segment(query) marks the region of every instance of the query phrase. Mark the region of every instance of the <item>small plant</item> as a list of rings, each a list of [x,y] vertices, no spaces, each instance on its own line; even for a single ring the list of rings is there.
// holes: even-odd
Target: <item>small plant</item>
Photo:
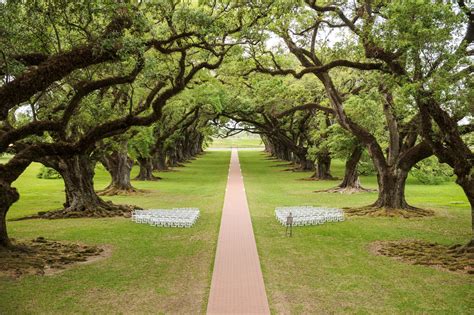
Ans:
[[[429,185],[437,185],[449,181],[453,175],[452,169],[446,164],[440,162],[434,157],[430,157],[417,163],[411,171],[411,175],[418,179],[421,183]]]
[[[61,178],[61,176],[57,171],[52,168],[46,167],[47,166],[42,166],[39,172],[36,176],[37,178],[44,179],[57,179]]]

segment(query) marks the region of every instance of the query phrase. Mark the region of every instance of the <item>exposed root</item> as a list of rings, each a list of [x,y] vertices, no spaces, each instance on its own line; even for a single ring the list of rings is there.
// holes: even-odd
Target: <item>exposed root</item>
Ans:
[[[35,215],[24,217],[14,220],[15,221],[30,219],[53,219],[76,218],[92,218],[117,217],[131,217],[131,210],[139,210],[142,208],[132,205],[116,205],[109,201],[104,201],[99,205],[82,209],[74,208],[70,207],[63,209],[45,212],[39,212]]]
[[[462,254],[466,253],[469,254],[474,254],[474,241],[473,243],[472,239],[470,243],[465,245],[457,244],[450,247],[450,249],[455,250],[457,253]]]
[[[353,216],[358,216],[381,217],[392,217],[415,218],[433,216],[434,212],[433,210],[410,207],[406,209],[392,209],[380,207],[368,206],[369,207],[355,208],[343,208],[346,215]]]
[[[125,189],[118,188],[114,187],[109,187],[105,189],[97,192],[98,197],[99,196],[114,196],[119,195],[123,196],[142,195],[148,192],[144,190],[137,189],[133,187]]]
[[[337,186],[332,188],[321,190],[313,191],[316,193],[332,193],[351,194],[367,192],[374,192],[378,191],[375,189],[371,189],[360,187],[341,187]]]
[[[5,276],[15,278],[19,278],[25,275],[50,275],[64,270],[78,264],[88,263],[109,256],[111,252],[110,248],[106,246],[90,246],[73,243],[66,243],[47,240],[41,236],[31,241],[13,241],[13,246],[8,248],[0,248],[0,277]]]
[[[459,252],[459,247],[465,247],[459,244],[448,246],[428,242],[419,240],[402,240],[400,241],[378,241],[371,244],[370,249],[374,254],[388,256],[407,263],[418,265],[434,266],[442,269],[460,273],[465,273],[474,275],[474,249],[471,247],[470,251]]]

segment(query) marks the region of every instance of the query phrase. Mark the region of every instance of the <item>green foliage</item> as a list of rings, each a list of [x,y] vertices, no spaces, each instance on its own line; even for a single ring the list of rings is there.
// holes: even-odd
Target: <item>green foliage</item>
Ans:
[[[42,179],[57,179],[61,178],[61,175],[55,170],[51,168],[44,166],[42,166],[39,170],[38,174],[36,176],[37,178]]]
[[[358,165],[358,171],[359,175],[365,176],[369,176],[376,175],[376,169],[371,158],[369,156],[367,152],[368,151],[364,151]]]
[[[444,163],[439,163],[436,157],[430,157],[416,164],[414,168],[410,171],[411,175],[418,179],[421,183],[429,185],[438,185],[445,182],[450,181],[453,175],[452,169],[448,165]]]
[[[151,157],[151,149],[155,142],[155,139],[153,133],[153,126],[148,127],[134,128],[133,131],[135,133],[134,137],[130,138],[128,142],[128,150],[131,157],[135,159],[139,157]]]

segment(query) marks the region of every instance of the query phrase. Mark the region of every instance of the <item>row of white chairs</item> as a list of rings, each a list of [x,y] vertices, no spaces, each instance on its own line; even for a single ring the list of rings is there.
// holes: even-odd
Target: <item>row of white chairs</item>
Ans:
[[[131,218],[133,222],[140,223],[148,224],[153,226],[162,227],[181,227],[188,228],[194,225],[200,215],[199,209],[195,208],[175,208],[170,210],[164,209],[136,210],[132,212]]]
[[[344,221],[344,212],[340,209],[333,208],[329,208],[306,206],[297,206],[295,207],[277,207],[275,210],[275,216],[279,223],[285,226],[287,225],[287,218],[291,212],[293,219],[292,226],[301,226],[323,224],[327,222],[337,222]]]

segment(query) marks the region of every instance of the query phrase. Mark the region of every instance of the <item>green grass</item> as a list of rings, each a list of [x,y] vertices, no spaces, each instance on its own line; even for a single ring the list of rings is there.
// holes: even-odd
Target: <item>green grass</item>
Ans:
[[[287,205],[356,206],[367,205],[375,200],[376,193],[349,195],[315,193],[311,191],[335,186],[339,181],[311,182],[298,180],[311,174],[285,172],[281,162],[268,160],[262,152],[244,151],[239,153],[270,306],[274,313],[383,313],[388,314],[399,313],[472,314],[474,307],[473,281],[471,277],[425,267],[405,264],[386,257],[373,256],[367,249],[371,241],[415,238],[448,244],[466,242],[470,235],[470,213],[467,201],[460,188],[453,183],[431,186],[422,185],[413,178],[408,179],[407,198],[412,205],[436,210],[436,217],[419,219],[379,218],[349,218],[346,222],[295,228],[293,238],[284,237],[284,230],[274,218],[274,207]],[[110,244],[113,248],[113,255],[105,260],[73,268],[53,276],[28,276],[19,280],[0,279],[0,314],[51,313],[203,313],[206,307],[228,167],[229,156],[228,152],[210,152],[175,172],[161,173],[165,180],[158,182],[132,182],[138,188],[152,190],[148,195],[108,198],[115,202],[136,204],[145,208],[158,207],[198,206],[203,215],[192,229],[163,229],[132,223],[124,218],[54,220],[32,220],[7,223],[12,237],[29,239],[40,236],[56,240],[78,241],[87,244]],[[39,164],[33,164],[15,184],[21,192],[21,199],[10,211],[8,217],[14,218],[60,207],[64,199],[62,180],[36,180]],[[110,177],[99,167],[95,179],[97,189],[105,188]],[[362,177],[363,186],[376,188],[376,178]],[[332,172],[337,176],[342,176],[343,164],[335,160]]]
[[[270,161],[260,152],[239,152],[267,293],[272,312],[297,314],[318,313],[378,313],[390,314],[402,313],[472,314],[474,307],[474,294],[472,276],[456,274],[422,266],[408,265],[386,257],[374,256],[368,250],[369,243],[377,240],[422,239],[447,244],[467,242],[470,236],[470,210],[466,199],[461,189],[453,183],[434,186],[422,185],[412,178],[408,179],[407,200],[413,205],[436,210],[436,217],[417,219],[385,218],[349,218],[346,222],[295,228],[293,238],[284,237],[285,230],[274,218],[275,206],[306,205],[333,206],[338,207],[367,205],[376,199],[376,193],[365,193],[354,195],[347,195],[324,193],[312,193],[312,191],[335,186],[339,181],[309,182],[298,179],[309,177],[310,173],[295,173],[282,171],[288,167],[280,166],[282,162]],[[374,176],[361,178],[363,186],[376,188],[376,180]],[[332,172],[338,176],[342,176],[343,164],[336,161]]]
[[[44,277],[28,276],[19,280],[0,279],[0,314],[51,313],[61,314],[72,313],[198,313],[205,310],[208,294],[229,162],[229,152],[208,152],[201,158],[174,172],[161,173],[162,182],[132,182],[136,188],[153,190],[145,196],[123,196],[108,198],[115,202],[135,204],[145,208],[191,206],[201,208],[201,217],[192,229],[167,229],[135,224],[124,218],[47,220],[31,220],[8,223],[10,237],[31,239],[40,236],[56,240],[78,241],[87,244],[110,244],[114,251],[110,258],[88,265],[78,266],[56,275]],[[21,198],[10,211],[8,217],[14,218],[60,207],[64,200],[62,180],[47,180],[34,178],[40,167],[33,163],[15,184],[21,194]],[[109,176],[99,167],[95,179],[96,189],[104,188],[108,184]],[[138,172],[134,169],[132,176]]]
[[[233,147],[248,148],[263,148],[263,143],[260,138],[248,138],[250,137],[244,138],[231,137],[227,138],[214,138],[212,143],[210,147],[213,148],[229,148]]]

